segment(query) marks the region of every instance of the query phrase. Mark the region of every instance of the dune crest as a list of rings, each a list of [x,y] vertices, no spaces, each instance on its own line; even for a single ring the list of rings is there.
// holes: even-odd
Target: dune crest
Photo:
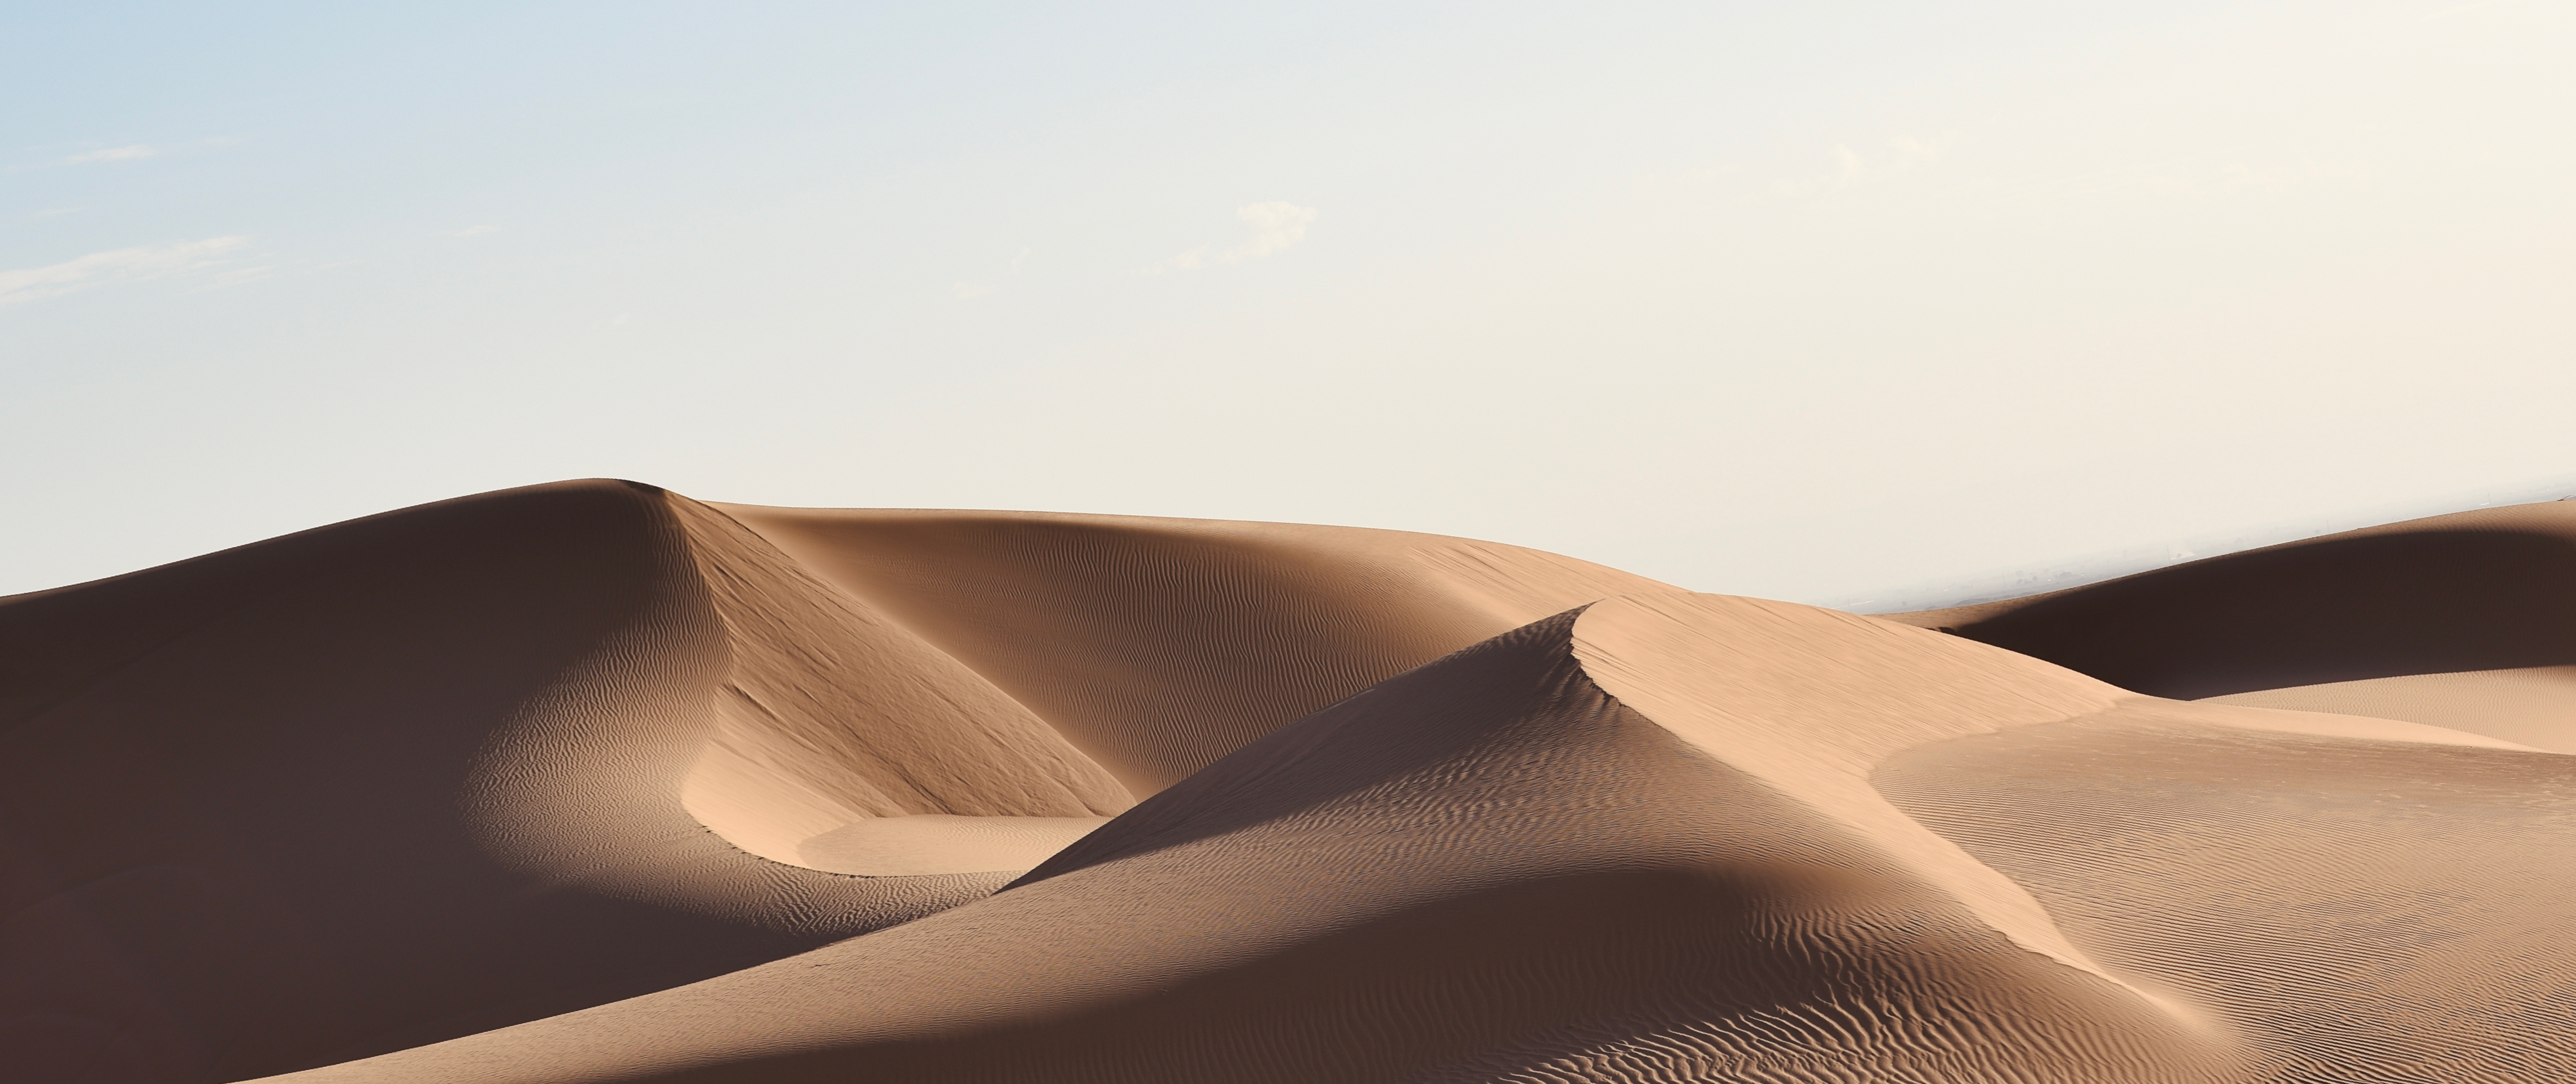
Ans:
[[[735,672],[718,702],[719,734],[689,774],[683,799],[700,821],[753,854],[797,865],[811,844],[843,870],[857,853],[837,842],[871,837],[862,818],[949,815],[1056,819],[1111,814],[1300,715],[1441,654],[1615,589],[1671,590],[1662,584],[1554,555],[1466,540],[1358,529],[1060,514],[779,509],[673,503],[732,635]],[[1012,830],[952,825],[963,871],[991,869],[992,838],[1053,839],[1062,829],[1035,822]],[[938,821],[914,821],[899,833],[924,840]],[[923,869],[928,851],[900,863]]]
[[[2576,1079],[2576,756],[2562,701],[2576,657],[2576,506],[2495,509],[2230,556],[2038,598],[1887,619],[1681,590],[1572,559],[1483,542],[1347,528],[1040,513],[772,509],[700,503],[647,486],[595,480],[443,501],[0,605],[0,1076],[93,1083],[802,1084],[806,1082],[2068,1081],[2119,1084]]]
[[[1271,568],[1272,550],[1122,517],[1044,517],[1081,539],[1070,559],[1040,542],[950,567],[939,554],[976,552],[945,537],[907,565],[913,610],[894,616],[709,506],[631,482],[576,482],[489,494],[371,517],[91,584],[0,600],[0,887],[20,941],[0,962],[0,1065],[148,1081],[239,1080],[410,1047],[690,982],[920,917],[982,896],[1134,795],[1067,733],[1117,744],[1138,720],[1183,734],[1172,764],[1211,759],[1317,705],[1512,625],[1487,592],[1453,597],[1401,581],[1415,548],[1452,546],[1515,567],[1561,569],[1522,588],[1527,597],[1578,604],[1590,579],[1656,585],[1570,559],[1426,536],[1302,527],[1288,565]],[[1083,584],[1070,600],[1159,589],[1152,606],[1104,621],[990,587],[1043,579],[1097,551],[1118,554],[1119,581]],[[1021,683],[1008,691],[906,622],[924,612],[983,630],[975,660]],[[1084,623],[1109,648],[1061,659],[1019,628]],[[1081,692],[1075,716],[1032,712],[1018,696],[1030,677]],[[1244,680],[1295,695],[1284,705],[1233,694]],[[1202,690],[1173,709],[1156,675]],[[1232,591],[1247,576],[1283,587],[1243,597]],[[1175,606],[1199,622],[1161,624]],[[1363,625],[1402,634],[1340,636]]]
[[[818,580],[728,516],[677,497],[670,502],[728,635],[731,665],[714,697],[715,731],[683,782],[682,802],[697,819],[734,844],[774,861],[801,865],[805,842],[862,819],[927,815],[1073,819],[1113,814],[1133,803],[1125,788],[1039,718],[973,671],[872,608]]]
[[[1047,1080],[1116,1081],[1510,1080],[1832,1078],[2147,1081],[2229,1080],[2229,1051],[2122,986],[2021,949],[1944,891],[1811,807],[1689,744],[1595,685],[1577,655],[1575,611],[1507,633],[1391,680],[1259,739],[1111,821],[995,896],[917,922],[692,986],[294,1078],[300,1081],[548,1081],[570,1064],[599,1081]],[[1813,620],[1885,636],[1844,616],[1811,610]],[[711,1030],[704,1021],[754,1019],[759,1026]]]
[[[2489,735],[2520,745],[2576,754],[2576,664],[2412,674],[2266,689],[2207,698],[2204,702],[2359,716],[2367,715]]]
[[[1612,695],[1704,750],[1830,817],[1852,833],[1875,840],[1886,858],[1945,890],[2017,944],[2089,973],[2109,977],[2065,938],[2026,891],[1897,810],[1868,785],[1869,772],[1890,754],[1943,739],[2090,715],[2112,709],[2124,694],[2109,685],[2017,655],[1895,624],[1802,606],[1723,596],[1617,598],[1594,606],[1576,626],[1574,650],[1589,676]]]
[[[2576,753],[2576,625],[2565,616],[2576,608],[2576,501],[2557,501],[2472,511],[2380,526],[2191,562],[2085,587],[1952,609],[1883,616],[2049,660],[2137,692],[2166,697],[2381,717],[2475,732],[2538,748]]]
[[[1613,594],[1676,590],[1651,580],[1558,555],[1463,539],[1353,528],[1052,513],[785,509],[718,505],[816,575],[897,620],[1038,714],[1142,797],[1199,770],[1248,741],[1404,670],[1545,616]]]

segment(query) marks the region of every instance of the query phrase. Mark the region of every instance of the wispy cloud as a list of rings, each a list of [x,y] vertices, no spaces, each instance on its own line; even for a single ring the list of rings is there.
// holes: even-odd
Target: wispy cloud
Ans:
[[[147,145],[136,144],[121,147],[98,150],[72,155],[64,160],[66,164],[78,164],[139,159],[152,157],[162,152],[158,148]]]
[[[247,237],[229,236],[176,244],[103,251],[45,267],[0,271],[0,308],[115,282],[136,281],[200,270],[221,264],[220,254],[246,245]]]
[[[471,237],[487,235],[499,232],[501,228],[495,225],[485,224],[478,224],[454,232],[452,236],[461,237]]]
[[[1268,202],[1246,206],[1237,211],[1238,218],[1254,228],[1255,235],[1250,243],[1222,254],[1217,259],[1221,263],[1265,256],[1302,242],[1307,228],[1320,214],[1316,209],[1297,206],[1286,202]]]
[[[1237,217],[1251,227],[1254,235],[1247,243],[1221,252],[1213,251],[1213,246],[1205,246],[1182,253],[1149,269],[1149,273],[1168,271],[1187,271],[1263,257],[1300,243],[1305,237],[1307,227],[1320,216],[1318,210],[1280,201],[1246,205],[1237,211]]]

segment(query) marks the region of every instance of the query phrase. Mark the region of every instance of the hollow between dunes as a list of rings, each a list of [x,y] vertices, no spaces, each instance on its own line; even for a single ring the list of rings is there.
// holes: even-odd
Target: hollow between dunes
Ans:
[[[824,871],[869,876],[915,876],[956,873],[1018,872],[1030,869],[1111,819],[1107,817],[964,816],[944,814],[918,814],[905,816],[866,818],[808,838],[798,845],[799,864]]]

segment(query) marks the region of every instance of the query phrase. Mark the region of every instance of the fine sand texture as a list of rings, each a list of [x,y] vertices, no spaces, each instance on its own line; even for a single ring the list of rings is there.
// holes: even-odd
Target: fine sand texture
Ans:
[[[2576,500],[2471,511],[2360,530],[2203,560],[2061,592],[1953,609],[1889,615],[1889,619],[1946,631],[2067,666],[2129,689],[2157,696],[2399,719],[2470,731],[2553,751],[2576,752]]]
[[[1373,531],[1084,516],[724,512],[644,485],[584,481],[490,494],[373,517],[92,584],[0,600],[0,1081],[234,1081],[450,1039],[728,973],[977,900],[1160,785],[1277,726],[1449,651],[1606,594],[1660,585],[1571,559],[1484,543]],[[884,592],[841,575],[872,540],[830,531],[884,520]],[[838,563],[812,568],[743,520]],[[1152,751],[1124,761],[1089,749]]]
[[[705,504],[635,483],[591,481],[508,491],[391,513],[92,584],[0,600],[0,1081],[476,1084],[885,1082],[1980,1081],[2012,1082],[2527,1081],[2576,1079],[2575,724],[2575,504],[2475,512],[2235,555],[2034,599],[1888,618],[1686,591],[1569,558],[1471,540],[1348,528],[1031,513],[779,509]]]

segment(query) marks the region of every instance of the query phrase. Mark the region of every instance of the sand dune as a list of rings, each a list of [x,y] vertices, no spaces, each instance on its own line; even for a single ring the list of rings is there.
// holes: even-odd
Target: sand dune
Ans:
[[[2381,716],[2463,729],[2566,753],[2576,747],[2576,600],[2576,500],[2471,511],[2361,530],[2194,562],[2086,587],[1956,609],[1887,616],[1893,620],[1937,628],[2057,663],[2139,692],[2181,699],[2217,698],[2257,706]]]
[[[1149,699],[1131,713],[1142,725],[1182,731],[1165,763],[1202,758],[1439,654],[1640,580],[1581,562],[1486,544],[1379,532],[1082,517],[895,517],[952,531],[942,548],[977,561],[901,565],[918,598],[953,582],[959,603],[928,631],[982,649],[972,659],[1012,679],[1109,690],[1073,700],[1093,713],[1049,720],[909,625],[714,509],[643,486],[594,481],[491,494],[343,524],[95,584],[0,600],[1,849],[10,927],[0,979],[0,1060],[36,1079],[239,1080],[405,1048],[705,978],[922,916],[985,895],[1065,840],[1066,828],[1132,805],[1129,787],[1067,739],[1119,741],[1120,692],[1172,672],[1214,691],[1275,651],[1312,661],[1263,671],[1271,701],[1198,712],[1189,734]],[[1049,616],[1044,598],[992,615],[1016,555],[1044,571],[1067,566],[1099,596],[1201,580],[1192,624],[1160,625],[1165,609]],[[1061,656],[1011,623],[1076,624],[1105,650]],[[1014,830],[950,829],[955,847],[935,845],[943,819],[1029,817]],[[1074,534],[1070,546],[1011,544],[1030,529]],[[894,835],[848,827],[871,818],[902,818]]]
[[[1141,797],[1186,777],[1254,738],[1413,666],[1564,609],[1613,594],[1671,589],[1628,573],[1536,551],[1453,538],[1331,527],[1050,514],[813,510],[721,506],[815,574],[902,622],[1034,710]]]
[[[585,482],[490,494],[340,525],[99,583],[0,600],[0,869],[10,908],[0,973],[0,1077],[52,1081],[556,1082],[641,1081],[2117,1081],[2536,1080],[2576,1078],[2576,974],[2561,933],[2576,915],[2576,775],[2560,594],[2576,589],[2576,506],[2497,509],[2237,555],[2031,600],[1887,619],[1681,590],[1556,555],[1464,540],[1356,529],[1052,514],[797,510],[702,504],[632,483]]]

